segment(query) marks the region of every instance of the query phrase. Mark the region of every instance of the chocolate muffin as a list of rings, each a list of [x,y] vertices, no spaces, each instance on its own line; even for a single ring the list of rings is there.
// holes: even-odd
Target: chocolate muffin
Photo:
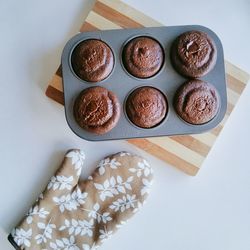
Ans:
[[[90,132],[98,134],[102,134],[106,133],[115,127],[120,117],[120,105],[118,99],[115,94],[102,87],[91,87],[83,90],[77,98],[74,105],[74,115],[77,122],[80,126]]]
[[[175,108],[180,117],[187,122],[193,124],[197,124],[197,125],[206,123],[213,119],[216,115],[219,109],[220,101],[219,96],[216,89],[210,84],[206,82],[199,80],[190,80],[183,84],[179,89],[175,97]]]
[[[177,38],[172,47],[171,54],[173,64],[177,71],[181,74],[188,77],[195,78],[201,77],[208,73],[214,66],[216,62],[217,56],[217,51],[216,46],[214,42],[206,33],[198,31],[191,31],[184,33]]]
[[[160,44],[155,40],[149,37],[138,37],[133,39],[127,43],[123,50],[123,63],[128,72],[134,76],[140,78],[147,78],[152,76],[156,74],[161,68],[163,64],[164,60],[164,53],[162,48]]]
[[[129,96],[126,102],[126,111],[129,118],[134,124],[140,127],[145,128],[150,128],[154,127],[160,123],[165,117],[167,112],[168,106],[166,100],[164,96],[160,91],[155,88],[151,87],[140,87],[133,91]]]
[[[71,61],[74,72],[83,80],[90,82],[97,82],[101,81],[107,77],[108,77],[112,70],[114,65],[114,59],[113,54],[109,46],[105,43],[99,40],[95,39],[89,39],[91,40],[86,40],[77,45],[72,54]]]

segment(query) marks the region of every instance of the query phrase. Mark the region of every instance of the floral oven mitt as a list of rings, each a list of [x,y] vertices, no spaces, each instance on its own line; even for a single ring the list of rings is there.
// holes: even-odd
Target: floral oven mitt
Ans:
[[[14,229],[9,237],[10,242],[18,249],[47,250],[52,249],[63,250],[86,250],[95,249],[102,244],[104,240],[108,238],[140,208],[146,198],[152,179],[152,172],[151,168],[146,160],[138,156],[125,152],[118,153],[102,160],[93,174],[84,181],[78,181],[85,158],[83,151],[77,150],[72,150],[67,153],[61,166],[52,178],[44,191],[40,196],[21,223]]]

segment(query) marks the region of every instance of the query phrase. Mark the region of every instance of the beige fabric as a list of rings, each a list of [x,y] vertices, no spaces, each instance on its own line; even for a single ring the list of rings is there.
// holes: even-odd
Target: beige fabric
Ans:
[[[148,190],[151,184],[152,176],[152,172],[151,168],[146,160],[138,156],[125,152],[119,153],[106,158],[100,162],[97,168],[91,176],[86,181],[79,181],[79,177],[84,163],[85,157],[83,151],[77,150],[72,150],[67,153],[61,166],[56,173],[51,179],[45,190],[40,196],[23,220],[12,232],[12,236],[17,245],[22,249],[26,249],[39,250],[37,249],[77,250],[81,249],[85,250],[94,249],[99,246],[108,238],[136,212],[140,208],[147,196]]]

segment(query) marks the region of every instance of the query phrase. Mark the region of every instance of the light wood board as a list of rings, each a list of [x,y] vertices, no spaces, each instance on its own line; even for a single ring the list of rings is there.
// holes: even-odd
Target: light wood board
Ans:
[[[228,62],[225,62],[226,66],[228,105],[226,115],[221,124],[211,131],[203,134],[195,135],[165,137],[141,139],[130,139],[128,142],[158,158],[179,169],[190,175],[196,175],[201,167],[203,162],[211,149],[224,126],[228,118],[236,104],[241,94],[250,78],[250,75]],[[118,0],[98,0],[88,15],[80,30],[81,32],[98,30],[113,29],[149,27],[162,26],[160,23],[145,15],[139,11]],[[63,95],[61,71],[61,67],[60,66],[49,83],[49,85],[46,91],[46,95],[59,103],[63,104]]]

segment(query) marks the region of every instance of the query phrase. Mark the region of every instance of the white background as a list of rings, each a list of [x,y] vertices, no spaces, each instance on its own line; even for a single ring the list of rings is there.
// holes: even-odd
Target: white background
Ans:
[[[196,177],[190,177],[124,142],[112,142],[92,143],[84,141],[75,136],[68,127],[64,118],[63,107],[47,98],[44,93],[48,81],[58,66],[62,49],[67,40],[76,33],[93,3],[87,0],[45,0],[41,1],[25,0],[0,0],[0,155],[0,229],[0,249],[13,249],[5,240],[6,235],[24,214],[44,187],[62,159],[65,150],[73,147],[85,149],[87,156],[85,175],[91,172],[99,160],[104,156],[125,149],[139,153],[148,158],[155,171],[155,179],[150,198],[142,211],[138,214],[110,240],[103,245],[102,250],[155,249],[188,250],[245,250],[250,248],[250,166],[249,162],[250,148],[249,144],[250,138],[250,85],[246,88],[237,106],[199,173]],[[180,1],[125,0],[126,2],[168,25],[189,24],[201,24],[209,27],[217,33],[223,42],[226,59],[250,73],[250,1],[242,0]]]

